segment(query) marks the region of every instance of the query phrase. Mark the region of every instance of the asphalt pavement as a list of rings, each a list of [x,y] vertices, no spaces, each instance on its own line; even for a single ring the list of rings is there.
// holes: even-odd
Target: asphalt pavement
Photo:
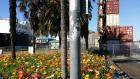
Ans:
[[[118,66],[121,71],[127,73],[129,75],[130,79],[140,79],[140,59],[128,58],[119,58],[121,59],[117,58],[116,59],[114,58],[113,60],[116,65]]]

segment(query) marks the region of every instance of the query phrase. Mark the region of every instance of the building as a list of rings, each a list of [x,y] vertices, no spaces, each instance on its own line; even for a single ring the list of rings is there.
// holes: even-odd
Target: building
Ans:
[[[88,48],[92,48],[97,47],[98,49],[98,44],[99,46],[98,41],[99,37],[97,32],[91,31],[89,31],[88,42]],[[85,48],[83,49],[87,48],[85,47],[86,45],[84,36],[82,39],[81,37],[81,48]]]
[[[17,22],[16,31],[17,33],[21,33],[28,34],[30,36],[34,35],[33,34],[33,31],[30,25],[29,21],[22,21],[18,23]]]
[[[32,30],[29,24],[30,23],[26,21],[22,21],[24,22],[17,23],[16,30],[16,45],[17,47],[22,46],[28,46],[30,43],[31,38],[32,34]],[[10,29],[9,20],[7,19],[5,20],[0,20],[0,45],[1,43],[0,47],[3,47],[10,46],[11,42],[10,35]]]

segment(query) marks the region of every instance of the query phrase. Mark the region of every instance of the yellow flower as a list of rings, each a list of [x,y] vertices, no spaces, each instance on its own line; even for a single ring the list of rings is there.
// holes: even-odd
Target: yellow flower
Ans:
[[[111,65],[110,68],[114,70],[116,69],[114,65]]]
[[[85,75],[84,79],[89,79],[89,74],[88,74],[86,75]]]
[[[29,72],[30,70],[31,69],[27,68],[26,71]]]
[[[95,70],[96,76],[100,75],[99,74],[99,71]]]
[[[16,75],[16,72],[13,72],[12,75]]]
[[[7,66],[8,64],[9,63],[5,63],[4,66]]]
[[[46,77],[46,79],[49,79],[54,77],[54,74],[53,74],[50,76]]]
[[[95,79],[98,79],[98,75],[97,76],[96,74]]]
[[[28,65],[29,63],[30,62],[26,62],[24,63]]]

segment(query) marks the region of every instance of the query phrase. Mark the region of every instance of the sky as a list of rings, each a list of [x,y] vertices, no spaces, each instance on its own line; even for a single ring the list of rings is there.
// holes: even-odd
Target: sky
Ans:
[[[119,0],[120,2],[120,8],[119,12],[120,16],[120,25],[123,26],[133,26],[133,31],[134,33],[133,32],[134,41],[138,41],[139,40],[140,42],[140,35],[139,37],[140,33],[139,31],[140,29],[140,0]],[[89,29],[95,31],[96,33],[97,29],[97,14],[98,16],[97,11],[97,1],[99,0],[95,0],[95,2],[91,4],[93,4],[92,18],[90,22],[89,23]],[[5,19],[9,17],[9,5],[8,1],[10,0],[0,0],[0,19]],[[17,10],[17,17],[19,20],[23,20],[23,18],[24,18],[22,13],[18,11],[20,10],[18,8]]]

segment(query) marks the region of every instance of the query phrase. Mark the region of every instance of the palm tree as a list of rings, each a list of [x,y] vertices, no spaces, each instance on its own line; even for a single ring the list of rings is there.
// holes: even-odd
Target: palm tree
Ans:
[[[16,43],[16,0],[9,0],[10,8],[9,6],[10,14],[10,25],[11,39],[12,53],[12,57],[15,61],[16,57],[15,45]]]
[[[80,10],[81,16],[80,14],[81,21],[80,19],[81,23],[81,37],[83,38],[84,36],[86,47],[86,51],[88,48],[88,41],[89,29],[88,28],[89,20],[91,20],[92,16],[92,7],[93,9],[92,5],[92,1],[94,2],[96,0],[89,0],[88,1],[88,13],[87,15],[85,11],[86,5],[86,0],[80,0]]]
[[[66,26],[67,28],[66,23],[66,17],[67,19],[66,14],[66,6],[67,8],[66,4],[66,0],[60,0],[61,6],[61,65],[62,73],[62,77],[63,79],[67,79],[67,29]]]
[[[63,73],[67,71],[66,68],[66,60],[67,53],[63,53],[64,52],[68,49],[66,49],[67,47],[66,43],[67,38],[66,40],[67,36],[66,35],[68,34],[69,30],[69,2],[68,0],[64,0],[60,2],[60,1],[61,0],[46,0],[47,2],[42,3],[44,4],[40,3],[36,3],[37,5],[34,7],[38,7],[36,12],[38,13],[35,13],[41,16],[37,16],[39,20],[39,25],[43,26],[43,28],[45,28],[47,32],[47,34],[51,34],[49,35],[54,36],[59,35],[59,38],[63,40],[62,41],[60,40],[61,43],[59,44],[62,44],[62,54],[63,54],[62,57],[63,64],[62,64],[63,66],[61,67],[66,69],[64,69],[63,70],[64,72]],[[84,15],[82,14],[80,14],[80,20],[83,25],[84,28],[86,26],[84,26],[86,22],[87,24],[87,21],[84,21],[87,19],[84,19]],[[21,9],[24,9],[25,15],[29,13],[25,13],[27,12],[25,11],[28,6],[26,6],[26,4],[22,3],[22,5],[24,5]],[[87,32],[89,31],[85,31],[85,32],[82,33],[88,34]],[[61,13],[61,9],[64,9],[66,10],[63,10]],[[62,6],[60,8],[60,3],[61,3]],[[91,18],[89,16],[89,14],[87,18]],[[64,77],[65,76],[66,78],[66,75],[62,76]],[[37,1],[39,2],[41,0]],[[88,30],[88,28],[85,29]],[[60,15],[65,15],[63,16]],[[23,1],[25,1],[23,0],[21,0]],[[33,0],[29,0],[31,1]],[[26,2],[24,2],[26,3],[28,2]],[[64,1],[64,5],[63,3]],[[41,4],[40,6],[39,4]],[[80,6],[82,6],[81,4]],[[25,0],[26,1],[28,1],[26,0]],[[68,31],[65,31],[66,30]]]
[[[39,26],[38,10],[39,12],[38,7],[38,6],[42,4],[39,4],[39,0],[30,0],[32,1],[24,0],[18,0],[19,4],[20,11],[24,13],[25,18],[28,19],[33,30],[33,38],[32,36],[33,40],[33,53],[35,53],[35,43],[36,37],[35,39],[35,34],[39,28],[38,24]]]
[[[54,36],[58,35],[61,41],[61,38],[60,34],[61,34],[60,32],[61,28],[60,23],[61,17],[60,13],[61,15],[60,1],[58,0],[51,0],[47,2],[47,6],[45,8],[46,10],[42,12],[40,12],[42,17],[44,21],[41,20],[42,24],[45,24],[43,25],[47,28],[48,32],[52,35],[50,36]],[[83,15],[82,10],[84,10],[84,9],[83,5],[86,3],[81,2],[84,0],[81,0],[80,3],[81,4],[80,7],[81,5],[80,15],[81,31],[81,37],[84,37],[86,41],[86,46],[88,49],[88,32],[89,34],[88,27],[88,20],[90,20],[92,16],[91,15],[92,8],[91,1],[93,0],[89,0],[89,14],[84,14]],[[68,33],[69,31],[69,16],[68,18],[69,14],[69,4],[68,0],[66,0],[66,5],[65,10],[66,8],[66,13],[65,13],[67,17],[66,20],[66,24],[67,34],[70,34]],[[61,42],[60,40],[59,44],[61,45]]]
[[[84,22],[81,22],[81,37],[83,38],[84,36],[86,47],[86,51],[88,48],[88,38],[89,32],[88,25],[88,21],[89,17],[88,14],[84,14],[80,17],[82,17],[81,20],[82,18]]]

